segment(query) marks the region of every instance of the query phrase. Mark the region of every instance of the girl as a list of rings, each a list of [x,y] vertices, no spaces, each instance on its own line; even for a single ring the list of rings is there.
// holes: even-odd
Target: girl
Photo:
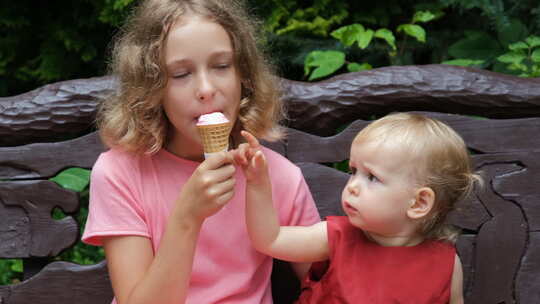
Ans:
[[[115,298],[113,302],[122,304],[155,303],[272,303],[270,280],[272,258],[254,250],[250,244],[244,222],[245,179],[241,171],[235,171],[231,152],[224,152],[203,161],[203,150],[196,126],[198,116],[219,111],[236,124],[231,136],[232,146],[240,140],[239,130],[246,129],[258,137],[269,139],[282,135],[277,124],[281,111],[273,76],[258,50],[254,23],[248,19],[240,2],[219,0],[148,0],[142,2],[121,32],[113,50],[112,71],[118,80],[117,93],[103,103],[98,119],[101,137],[112,148],[100,156],[92,170],[89,215],[83,239],[87,243],[104,247]],[[276,197],[284,203],[277,206],[280,222],[287,225],[310,225],[320,221],[313,200],[299,169],[277,153],[262,148],[266,156]],[[295,263],[294,268],[301,277],[308,271],[309,264]]]
[[[481,182],[480,177],[472,172],[471,162],[463,140],[448,126],[436,120],[413,114],[393,114],[373,122],[359,133],[352,143],[349,162],[351,175],[342,193],[342,206],[347,216],[331,216],[324,221],[308,227],[280,227],[272,203],[273,193],[266,169],[267,163],[265,155],[260,152],[257,140],[247,132],[242,132],[249,144],[242,144],[235,153],[235,161],[241,164],[247,179],[246,220],[250,237],[257,250],[280,259],[297,262],[329,261],[315,264],[304,282],[299,303],[463,303],[461,262],[452,244],[458,235],[444,221],[456,202],[470,194],[475,182]]]

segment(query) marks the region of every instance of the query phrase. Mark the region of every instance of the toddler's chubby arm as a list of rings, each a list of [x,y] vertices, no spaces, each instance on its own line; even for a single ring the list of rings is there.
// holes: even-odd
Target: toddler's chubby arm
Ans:
[[[272,187],[267,165],[266,159],[256,138],[246,131],[242,131],[242,136],[246,137],[247,143],[241,144],[233,153],[235,163],[241,167],[246,177],[246,223],[249,236],[254,247],[261,252],[279,259],[292,262],[311,262],[324,260],[328,259],[328,244],[326,222],[321,222],[308,227],[302,226],[280,226],[277,213],[273,205],[272,194]]]
[[[451,284],[450,304],[464,304],[463,293],[463,276],[462,265],[459,257],[456,253],[453,274]]]

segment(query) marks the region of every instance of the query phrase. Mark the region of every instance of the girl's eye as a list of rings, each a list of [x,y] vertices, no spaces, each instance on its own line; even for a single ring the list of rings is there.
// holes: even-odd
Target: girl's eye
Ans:
[[[179,73],[173,74],[172,78],[179,79],[179,78],[183,78],[189,75],[189,72],[182,72],[184,73]]]
[[[230,64],[219,64],[215,67],[218,69],[226,69],[230,67]]]

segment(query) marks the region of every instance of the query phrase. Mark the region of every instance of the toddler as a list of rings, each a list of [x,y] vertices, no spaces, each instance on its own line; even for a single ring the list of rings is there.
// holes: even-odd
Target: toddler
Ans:
[[[342,207],[347,216],[329,216],[326,220],[308,227],[279,226],[273,204],[272,185],[268,177],[266,160],[256,139],[247,132],[241,134],[248,140],[235,151],[234,160],[242,166],[247,178],[246,199],[246,221],[251,242],[257,250],[283,260],[299,262],[320,262],[313,265],[309,274],[304,281],[298,303],[426,303],[463,303],[462,286],[463,277],[461,263],[454,246],[458,232],[444,221],[457,202],[471,193],[474,184],[482,180],[473,171],[470,158],[464,142],[460,136],[448,126],[437,120],[414,114],[399,113],[389,115],[373,122],[361,131],[352,142],[349,162],[351,175],[342,192]]]

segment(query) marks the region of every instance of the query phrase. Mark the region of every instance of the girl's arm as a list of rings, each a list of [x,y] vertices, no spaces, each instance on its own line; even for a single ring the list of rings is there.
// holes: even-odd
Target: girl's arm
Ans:
[[[229,163],[232,159],[229,154],[223,153],[222,155],[210,158],[201,164],[183,187],[170,215],[159,247],[154,255],[151,242],[148,238],[137,236],[114,236],[103,240],[111,281],[118,304],[162,303],[184,303],[186,298],[196,245],[199,233],[205,218],[215,213],[232,198],[234,186],[234,167]]]
[[[464,304],[463,293],[463,276],[462,265],[459,257],[456,253],[454,267],[452,278],[451,286],[450,303],[453,304]]]
[[[256,249],[270,256],[287,261],[296,262],[311,262],[324,260],[328,258],[328,246],[326,222],[322,222],[309,226],[280,226],[277,213],[273,205],[271,184],[266,161],[258,142],[250,133],[243,131],[242,134],[249,143],[241,145],[235,152],[235,161],[240,164],[246,176],[246,224],[251,241]]]
[[[154,258],[151,241],[147,238],[138,236],[107,237],[104,241],[104,247],[110,276],[115,296],[119,304],[130,303],[184,303],[191,273],[196,241],[201,225],[194,223],[176,227],[172,222],[167,227],[162,239],[160,247]]]

